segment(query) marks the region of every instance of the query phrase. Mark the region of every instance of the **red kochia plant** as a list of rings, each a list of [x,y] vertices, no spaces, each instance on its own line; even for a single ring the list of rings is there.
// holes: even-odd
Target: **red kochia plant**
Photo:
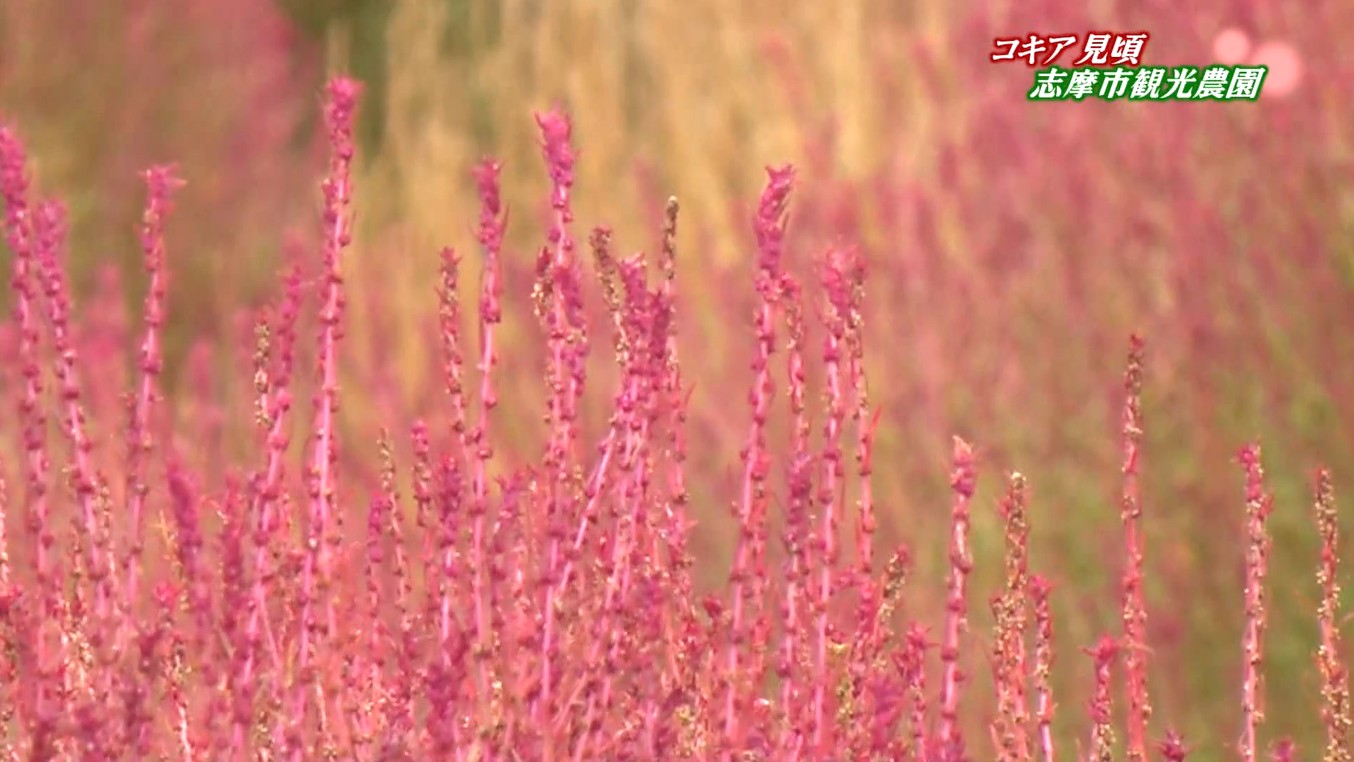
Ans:
[[[1321,675],[1322,693],[1325,704],[1322,715],[1328,731],[1324,762],[1348,762],[1351,758],[1349,730],[1351,726],[1348,668],[1341,654],[1342,639],[1339,628],[1340,622],[1338,617],[1340,586],[1337,576],[1338,566],[1339,531],[1333,484],[1329,471],[1323,468],[1317,472],[1315,490],[1315,517],[1321,541],[1321,554],[1316,578],[1321,592],[1321,602],[1317,613],[1321,639],[1316,661]]]
[[[876,426],[863,366],[864,266],[855,248],[835,247],[821,260],[823,409],[810,404],[809,294],[783,257],[794,170],[772,167],[753,224],[757,256],[749,424],[735,515],[738,537],[727,589],[698,599],[693,585],[684,424],[691,391],[676,357],[677,202],[668,202],[656,267],[642,254],[615,258],[607,228],[588,236],[619,373],[606,429],[592,454],[579,444],[590,335],[571,207],[575,155],[568,116],[556,111],[537,117],[552,187],[547,243],[538,255],[534,299],[546,346],[547,436],[537,463],[505,463],[493,449],[506,218],[494,161],[478,165],[480,267],[476,347],[466,349],[459,289],[462,255],[442,250],[437,324],[447,404],[439,419],[389,422],[374,446],[352,441],[340,458],[340,340],[343,334],[345,252],[350,245],[357,83],[340,77],[329,85],[324,115],[332,154],[324,185],[314,380],[315,410],[308,429],[294,421],[292,399],[307,388],[300,329],[307,324],[305,262],[286,273],[278,302],[257,316],[249,404],[256,424],[255,449],[243,464],[186,457],[196,418],[174,419],[160,399],[161,337],[173,258],[163,242],[177,177],[168,167],[150,169],[142,239],[149,282],[134,383],[126,395],[125,450],[108,447],[86,405],[106,377],[83,364],[64,267],[64,217],[59,204],[34,198],[23,147],[12,129],[0,127],[0,183],[6,244],[12,256],[14,340],[4,344],[9,445],[0,466],[0,759],[571,759],[1054,760],[1052,583],[1033,571],[1031,484],[1013,472],[997,509],[1005,527],[1005,583],[993,599],[996,625],[990,640],[995,696],[965,694],[978,458],[965,440],[954,438],[949,573],[939,639],[903,599],[913,554],[900,545],[877,570],[873,471]],[[1059,746],[1110,760],[1115,741],[1114,670],[1124,665],[1128,754],[1144,760],[1151,745],[1140,464],[1144,343],[1132,338],[1124,392],[1122,638],[1106,635],[1094,647],[1088,742]],[[1259,759],[1269,511],[1257,445],[1244,449],[1245,619],[1239,699],[1242,760]],[[1321,542],[1318,663],[1330,761],[1348,760],[1349,696],[1338,619],[1338,529],[1331,475],[1318,474],[1314,509]],[[784,413],[790,426],[789,460],[777,463],[770,427]],[[1169,730],[1155,746],[1166,761],[1186,758],[1185,741]],[[292,430],[307,431],[304,468],[290,470]],[[977,751],[964,740],[987,720],[995,747]],[[396,431],[407,431],[413,462],[402,477]],[[1281,739],[1271,753],[1287,760],[1295,747]],[[774,396],[779,372],[786,372],[786,402]],[[64,447],[48,443],[49,414]],[[782,547],[767,547],[774,526]]]

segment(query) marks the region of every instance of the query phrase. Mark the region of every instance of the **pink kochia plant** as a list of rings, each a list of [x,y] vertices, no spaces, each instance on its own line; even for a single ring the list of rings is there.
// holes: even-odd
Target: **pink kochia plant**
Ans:
[[[1185,760],[1186,742],[1170,729],[1152,742],[1143,526],[1152,509],[1139,490],[1145,342],[1132,338],[1124,389],[1122,633],[1104,633],[1089,653],[1087,731],[1076,744],[1055,745],[1053,586],[1029,551],[1039,503],[1026,476],[1012,471],[995,512],[1005,527],[1004,583],[992,600],[992,702],[966,692],[969,617],[978,462],[969,442],[953,439],[946,603],[939,639],[902,605],[913,554],[901,545],[876,569],[873,445],[878,424],[863,368],[864,263],[855,248],[835,247],[821,260],[823,410],[809,405],[809,292],[786,266],[787,211],[796,176],[790,167],[772,168],[752,224],[757,254],[749,421],[734,516],[739,530],[727,590],[699,597],[693,584],[685,423],[691,388],[677,362],[677,200],[667,202],[658,256],[615,257],[606,227],[585,236],[609,321],[603,328],[619,369],[607,427],[590,451],[580,440],[591,336],[571,201],[575,155],[569,119],[558,111],[537,116],[551,187],[547,242],[537,257],[532,299],[545,339],[546,439],[536,463],[505,463],[493,446],[507,218],[495,161],[473,169],[479,191],[477,345],[466,348],[459,292],[461,253],[441,251],[437,322],[446,404],[439,420],[386,421],[406,432],[413,457],[406,477],[398,469],[399,438],[386,429],[372,448],[339,441],[340,375],[345,300],[344,259],[352,241],[354,123],[361,87],[343,77],[328,86],[324,113],[331,153],[323,190],[321,257],[290,268],[276,303],[257,315],[251,394],[256,446],[244,463],[193,465],[191,417],[172,418],[160,392],[172,256],[165,243],[177,177],[168,166],[149,169],[142,238],[148,287],[126,411],[106,410],[86,353],[98,350],[76,328],[65,270],[65,213],[57,202],[35,198],[24,149],[12,129],[0,126],[0,193],[12,270],[14,329],[4,345],[7,447],[0,474],[0,759],[581,760],[615,759],[996,760],[1112,759],[1116,747],[1115,670],[1124,669],[1123,737],[1129,759]],[[1239,648],[1240,760],[1260,759],[1270,511],[1258,444],[1243,449],[1245,528],[1244,636]],[[1321,693],[1329,762],[1349,760],[1350,697],[1339,629],[1338,528],[1331,474],[1316,476]],[[313,382],[301,370],[308,282],[318,284]],[[788,412],[789,459],[777,463],[769,426]],[[97,427],[124,423],[126,448],[109,447]],[[315,411],[304,430],[292,400],[312,391]],[[967,739],[982,719],[991,735],[991,757]],[[302,468],[293,469],[292,431],[307,430]],[[1271,754],[1288,760],[1294,746],[1279,740]]]

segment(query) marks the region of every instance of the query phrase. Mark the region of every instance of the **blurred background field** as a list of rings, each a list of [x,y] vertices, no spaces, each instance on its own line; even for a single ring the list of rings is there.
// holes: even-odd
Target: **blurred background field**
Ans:
[[[656,248],[665,198],[680,199],[679,318],[684,375],[695,382],[690,429],[698,546],[711,584],[726,571],[732,538],[727,506],[737,486],[752,346],[752,210],[767,164],[793,163],[798,171],[790,225],[792,267],[805,277],[829,245],[860,245],[869,271],[866,356],[874,402],[882,408],[875,476],[886,541],[911,543],[922,567],[911,595],[926,618],[941,612],[950,435],[976,442],[981,456],[973,630],[983,633],[1001,568],[995,497],[1004,470],[1025,472],[1034,489],[1032,563],[1057,583],[1059,729],[1069,749],[1084,725],[1091,664],[1079,650],[1117,628],[1119,411],[1128,334],[1147,338],[1145,478],[1149,622],[1157,732],[1174,723],[1207,760],[1227,757],[1238,731],[1243,505],[1237,447],[1258,435],[1276,495],[1268,729],[1315,753],[1320,727],[1314,666],[1317,543],[1309,509],[1310,472],[1326,462],[1346,494],[1354,490],[1354,134],[1354,61],[1338,35],[1354,26],[1354,5],[1346,2],[942,2],[859,0],[831,3],[603,0],[200,0],[190,1],[5,0],[0,6],[0,114],[29,139],[40,187],[71,205],[77,305],[122,298],[134,310],[143,291],[135,231],[142,195],[137,172],[154,161],[176,160],[187,183],[170,231],[169,381],[186,413],[235,408],[249,394],[249,312],[272,298],[282,265],[300,255],[313,272],[322,145],[315,115],[324,74],[345,69],[365,81],[346,363],[345,440],[352,458],[380,425],[438,411],[433,282],[439,246],[454,245],[473,261],[476,202],[470,168],[483,155],[502,158],[510,224],[501,426],[530,455],[541,425],[540,330],[530,314],[529,287],[548,189],[532,112],[560,103],[573,115],[579,151],[575,234],[605,223],[622,251]],[[1295,51],[1294,87],[1255,103],[1028,103],[1029,68],[988,62],[994,36],[1091,30],[1150,31],[1145,63],[1210,65],[1221,33],[1243,31],[1248,61]],[[594,350],[593,431],[605,421],[609,356]],[[248,420],[221,420],[220,450],[248,440]],[[984,654],[968,654],[977,694],[988,682]]]

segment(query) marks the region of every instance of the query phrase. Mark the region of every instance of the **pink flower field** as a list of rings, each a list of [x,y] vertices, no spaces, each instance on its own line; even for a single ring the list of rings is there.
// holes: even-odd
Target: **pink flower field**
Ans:
[[[0,262],[11,273],[0,321],[0,760],[204,760],[626,760],[998,762],[1352,760],[1344,486],[1354,462],[1354,204],[1347,58],[1331,42],[1352,11],[1327,1],[1289,12],[1239,0],[1225,8],[968,2],[948,10],[860,0],[833,9],[694,1],[683,13],[622,3],[348,2],[135,3],[118,10],[85,0],[0,6]],[[1262,97],[1238,103],[1031,102],[1032,68],[988,59],[994,37],[1100,29],[1150,30],[1149,63],[1268,66]]]

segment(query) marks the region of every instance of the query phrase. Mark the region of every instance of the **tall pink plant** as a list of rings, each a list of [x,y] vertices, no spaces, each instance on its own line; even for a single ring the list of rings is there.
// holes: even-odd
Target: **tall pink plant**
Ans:
[[[317,674],[314,650],[337,631],[336,614],[330,592],[334,562],[331,529],[337,493],[337,415],[339,387],[337,345],[342,335],[341,323],[344,305],[342,255],[351,242],[351,223],[348,209],[352,199],[351,171],[355,153],[353,134],[357,104],[361,89],[355,80],[340,77],[331,81],[326,92],[325,117],[331,148],[329,172],[323,184],[324,264],[319,354],[320,386],[317,396],[309,477],[311,481],[307,546],[302,582],[302,629],[297,649],[297,669],[312,676],[312,685],[300,684],[293,700],[294,722],[307,711],[309,691],[316,694],[317,710],[323,715],[328,698]],[[290,744],[290,759],[297,762],[304,751],[295,737]],[[321,609],[318,620],[314,609]]]

